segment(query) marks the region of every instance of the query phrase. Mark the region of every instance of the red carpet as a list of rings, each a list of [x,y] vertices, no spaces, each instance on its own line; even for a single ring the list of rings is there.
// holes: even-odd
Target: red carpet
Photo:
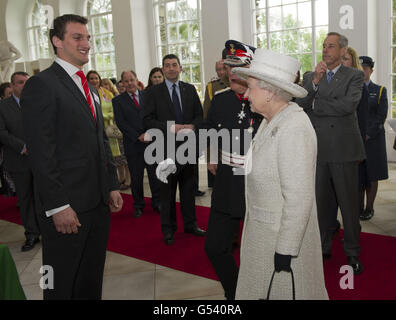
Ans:
[[[204,238],[182,233],[182,220],[178,213],[178,223],[179,229],[175,236],[175,244],[167,247],[162,241],[159,215],[151,210],[150,199],[146,199],[146,208],[141,218],[136,219],[132,217],[132,197],[128,195],[123,195],[125,203],[121,213],[112,214],[111,227],[108,250],[185,272],[216,280],[217,278],[204,251]],[[324,262],[326,285],[330,298],[340,300],[372,300],[379,299],[390,300],[396,299],[396,278],[394,274],[396,270],[396,238],[366,233],[361,233],[361,242],[362,250],[361,259],[365,269],[362,275],[354,277],[354,290],[341,290],[339,283],[343,275],[340,271],[341,266],[346,263],[346,258],[343,252],[341,240],[342,236],[342,231],[339,238],[334,241],[332,258]],[[21,224],[15,198],[4,198],[0,196],[0,218],[11,222]],[[209,208],[203,207],[197,207],[197,222],[200,227],[206,228],[209,214]],[[239,263],[239,251],[235,251],[235,255]]]

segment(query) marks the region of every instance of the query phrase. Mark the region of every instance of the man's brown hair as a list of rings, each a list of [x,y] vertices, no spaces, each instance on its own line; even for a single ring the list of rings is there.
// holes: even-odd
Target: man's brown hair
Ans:
[[[57,49],[54,45],[52,41],[53,36],[55,36],[61,40],[64,40],[64,36],[66,32],[66,25],[71,22],[80,23],[85,25],[88,23],[88,19],[82,16],[71,14],[65,14],[54,19],[53,23],[53,27],[50,29],[49,34],[50,41],[53,47],[55,54],[57,54]]]

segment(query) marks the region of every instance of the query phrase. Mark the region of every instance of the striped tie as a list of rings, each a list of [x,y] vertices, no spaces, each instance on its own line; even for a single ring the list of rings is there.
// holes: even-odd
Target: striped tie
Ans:
[[[92,101],[92,99],[87,81],[87,80],[83,72],[81,70],[76,73],[81,79],[82,86],[84,90],[87,101],[91,109],[92,114],[95,122],[96,124],[96,117],[93,104]]]

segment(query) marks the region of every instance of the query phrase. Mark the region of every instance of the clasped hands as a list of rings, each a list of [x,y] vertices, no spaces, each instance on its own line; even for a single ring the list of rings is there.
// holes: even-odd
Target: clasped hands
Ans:
[[[179,133],[179,132],[183,134],[188,134],[194,130],[194,125],[190,124],[175,124],[170,127],[170,131],[175,134]]]
[[[55,227],[57,231],[63,234],[78,234],[78,227],[82,226],[75,211],[70,207],[69,207],[57,213],[52,216]],[[123,200],[119,191],[110,191],[109,207],[111,212],[119,212],[122,208],[123,204]]]

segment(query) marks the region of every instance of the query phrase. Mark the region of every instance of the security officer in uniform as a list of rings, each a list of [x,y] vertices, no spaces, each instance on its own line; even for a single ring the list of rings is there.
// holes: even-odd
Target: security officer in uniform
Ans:
[[[244,175],[239,175],[235,173],[243,167],[249,144],[244,148],[244,137],[248,132],[252,138],[262,119],[260,115],[251,112],[248,100],[243,97],[247,89],[247,83],[231,73],[231,68],[239,66],[249,67],[255,49],[234,40],[228,40],[225,45],[228,51],[228,55],[224,62],[226,66],[230,83],[230,87],[217,92],[212,101],[205,123],[206,129],[227,130],[230,138],[229,147],[222,142],[218,164],[208,164],[209,170],[216,176],[212,194],[210,215],[205,246],[205,250],[225,291],[226,300],[234,300],[238,274],[238,268],[232,252],[232,242],[234,234],[240,229],[240,221],[244,218],[245,210],[245,196]],[[210,155],[218,153],[211,148]],[[211,147],[215,144],[210,142]]]
[[[374,214],[374,203],[378,188],[378,181],[388,179],[388,169],[385,134],[384,124],[388,113],[388,106],[387,91],[384,86],[380,86],[372,82],[370,78],[374,70],[374,63],[373,58],[366,56],[359,57],[365,76],[365,84],[368,90],[369,94],[366,134],[365,145],[366,153],[367,173],[369,185],[366,189],[366,208],[360,215],[360,220],[368,220],[372,218]]]
[[[216,72],[218,77],[212,80],[207,84],[205,92],[205,97],[203,107],[203,116],[206,120],[209,109],[212,100],[214,96],[218,91],[228,88],[229,84],[228,75],[225,69],[224,61],[227,55],[227,49],[225,48],[222,53],[222,59],[216,62]],[[208,187],[213,188],[215,176],[208,170],[207,172],[208,180]]]

